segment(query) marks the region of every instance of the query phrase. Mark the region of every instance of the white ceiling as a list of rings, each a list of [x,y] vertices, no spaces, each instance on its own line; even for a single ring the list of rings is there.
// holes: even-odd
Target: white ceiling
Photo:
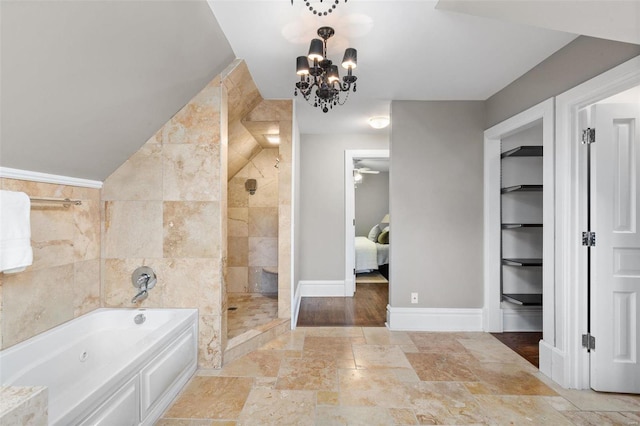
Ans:
[[[390,100],[485,100],[575,38],[573,34],[436,9],[436,1],[377,1],[357,0],[341,1],[334,13],[326,17],[315,16],[306,9],[303,0],[286,1],[282,0],[209,0],[210,5],[236,56],[245,60],[263,97],[270,99],[292,98],[295,81],[295,57],[307,54],[310,39],[316,38],[317,27],[332,26],[337,34],[328,41],[328,57],[339,62],[346,46],[358,49],[357,92],[350,94],[346,104],[325,114],[309,105],[299,95],[296,101],[298,122],[302,133],[352,133],[377,132],[367,126],[368,116],[389,114]],[[320,8],[319,0],[310,0]]]
[[[447,0],[433,1],[421,0],[409,1],[341,0],[334,16],[319,19],[308,12],[300,0],[271,0],[200,0],[132,1],[0,0],[0,111],[0,166],[103,181],[194,95],[236,57],[245,59],[265,99],[291,99],[295,80],[295,57],[305,54],[318,26],[332,25],[338,34],[329,41],[329,57],[339,61],[347,44],[359,49],[358,90],[339,110],[324,114],[297,98],[297,118],[302,133],[344,133],[389,132],[370,129],[366,123],[369,116],[388,113],[391,99],[408,100],[485,99],[498,91],[574,38],[573,33],[640,43],[639,1]]]

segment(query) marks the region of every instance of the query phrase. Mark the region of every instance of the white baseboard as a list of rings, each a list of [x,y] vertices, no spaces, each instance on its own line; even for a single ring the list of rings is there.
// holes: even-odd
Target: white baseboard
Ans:
[[[345,282],[340,280],[341,281],[300,281],[299,286],[301,297],[345,297]]]
[[[539,371],[564,388],[568,388],[569,383],[566,375],[565,366],[565,354],[556,348],[552,346],[543,340],[541,340],[539,344]]]
[[[530,309],[502,309],[503,317],[503,332],[541,332],[543,323],[543,313],[542,309],[536,308]]]
[[[298,285],[294,294],[293,307],[293,312],[291,324],[291,329],[293,330],[296,328],[298,319],[301,301],[302,296],[301,293],[301,287],[302,287],[300,283],[298,283]]]
[[[429,308],[415,308],[395,307],[387,306],[387,327],[391,330],[418,331],[483,331],[483,309]]]
[[[100,181],[90,180],[79,178],[30,171],[3,167],[0,167],[0,177],[5,178],[38,182],[46,183],[59,184],[71,186],[84,187],[98,189],[102,188],[103,183]]]

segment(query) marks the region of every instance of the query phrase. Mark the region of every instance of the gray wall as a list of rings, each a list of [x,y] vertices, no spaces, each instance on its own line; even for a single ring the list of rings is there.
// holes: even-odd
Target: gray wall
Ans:
[[[345,256],[344,209],[345,189],[344,176],[344,151],[354,149],[389,149],[389,141],[386,134],[376,135],[332,135],[330,139],[325,135],[316,135],[302,134],[301,138],[300,151],[300,254],[300,280],[344,280]]]
[[[393,124],[390,148],[390,203],[392,223],[390,271],[390,304],[394,307],[474,308],[483,307],[483,153],[484,101],[393,101],[391,107]],[[410,292],[419,292],[419,304],[410,304]]]
[[[389,172],[382,172],[378,174],[363,174],[363,180],[357,187],[355,191],[355,212],[356,226],[355,231],[357,236],[367,236],[371,228],[378,223],[389,211]]]
[[[640,46],[638,45],[588,37],[580,36],[503,89],[486,100],[486,115],[485,128],[489,128],[549,98],[562,93],[640,54]]]

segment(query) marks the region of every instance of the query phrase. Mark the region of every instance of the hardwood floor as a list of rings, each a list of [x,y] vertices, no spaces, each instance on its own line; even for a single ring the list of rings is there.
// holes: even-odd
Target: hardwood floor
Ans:
[[[388,303],[388,284],[384,283],[370,284],[363,284],[357,283],[354,298],[342,297],[302,297],[298,318],[297,326],[357,326],[384,327],[386,319],[386,307]]]
[[[539,367],[539,342],[542,338],[542,332],[505,332],[503,333],[492,333],[492,335],[532,364],[537,367]]]

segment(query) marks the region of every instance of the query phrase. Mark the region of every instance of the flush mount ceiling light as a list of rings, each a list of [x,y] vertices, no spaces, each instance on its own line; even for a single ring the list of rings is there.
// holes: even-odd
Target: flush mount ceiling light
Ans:
[[[322,10],[319,10],[314,7],[311,0],[306,0],[305,3],[306,7],[315,15],[320,16],[326,16],[331,13],[332,13],[339,3],[339,0],[327,0],[326,3],[321,0],[319,0],[320,3],[324,3],[327,7]],[[291,0],[291,4],[293,5],[293,0]],[[348,0],[344,0],[345,4]]]
[[[347,70],[347,75],[342,77],[342,83],[338,72],[338,66],[326,57],[327,50],[326,46],[327,40],[335,34],[334,29],[330,27],[322,27],[316,32],[321,39],[312,39],[308,56],[298,56],[296,62],[297,66],[296,71],[300,77],[300,81],[296,83],[294,93],[297,97],[299,91],[306,100],[315,107],[320,107],[325,113],[335,105],[343,105],[348,98],[352,86],[356,92],[356,76],[352,75],[352,70],[357,67],[357,50],[352,48],[346,48],[341,66]],[[339,99],[341,91],[347,93],[343,100]],[[309,60],[314,64],[309,67]],[[310,101],[313,96],[313,103]]]
[[[375,129],[380,129],[384,128],[388,126],[390,122],[390,118],[386,116],[375,116],[370,118],[369,118],[368,122],[371,127]]]

